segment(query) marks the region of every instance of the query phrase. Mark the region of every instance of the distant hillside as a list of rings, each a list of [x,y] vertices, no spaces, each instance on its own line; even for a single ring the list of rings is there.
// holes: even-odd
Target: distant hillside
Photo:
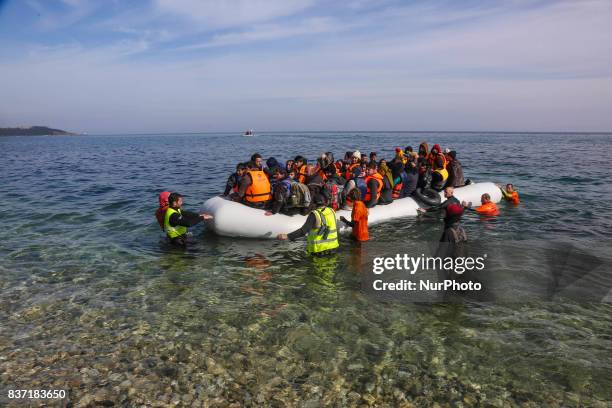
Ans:
[[[21,136],[26,135],[30,136],[53,135],[76,135],[73,133],[58,129],[55,129],[43,126],[32,126],[30,127],[26,127],[4,128],[0,127],[0,136]]]

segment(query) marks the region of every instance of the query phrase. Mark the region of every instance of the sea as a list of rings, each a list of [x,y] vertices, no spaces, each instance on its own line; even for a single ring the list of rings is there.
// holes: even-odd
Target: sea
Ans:
[[[14,406],[56,404],[123,406],[465,406],[609,406],[612,402],[612,306],[610,297],[612,248],[611,134],[563,133],[311,132],[261,132],[252,137],[229,133],[1,137],[0,213],[0,404]],[[342,234],[340,249],[332,263],[322,266],[305,254],[305,241],[252,240],[217,236],[202,224],[192,228],[192,241],[185,251],[169,246],[154,217],[159,192],[166,190],[184,194],[184,209],[200,212],[206,200],[222,193],[229,174],[255,152],[282,161],[301,155],[312,161],[328,150],[341,159],[346,151],[377,152],[379,158],[393,158],[395,147],[417,146],[423,141],[456,151],[466,177],[475,182],[513,183],[520,193],[521,205],[499,204],[501,215],[489,220],[467,213],[462,220],[469,239],[495,245],[501,255],[510,244],[505,272],[529,287],[529,273],[563,274],[549,260],[577,253],[578,265],[598,273],[580,275],[596,292],[563,298],[548,294],[485,301],[458,296],[453,302],[420,302],[378,298],[363,290],[363,270],[354,259],[365,249],[383,248],[406,252],[421,242],[437,242],[443,223],[435,217],[406,217],[370,227],[370,242],[358,245]],[[65,390],[65,399],[16,399],[11,390]],[[542,253],[549,253],[546,265],[538,264]]]

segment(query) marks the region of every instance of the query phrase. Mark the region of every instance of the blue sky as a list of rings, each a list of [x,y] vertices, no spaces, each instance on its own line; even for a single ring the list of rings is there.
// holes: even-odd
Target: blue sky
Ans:
[[[149,0],[127,1],[59,0],[0,0],[0,126],[39,124],[92,133],[214,131],[237,131],[251,127],[257,130],[465,130],[547,131],[612,131],[612,2],[605,0],[561,1],[512,0],[508,1],[280,0]]]

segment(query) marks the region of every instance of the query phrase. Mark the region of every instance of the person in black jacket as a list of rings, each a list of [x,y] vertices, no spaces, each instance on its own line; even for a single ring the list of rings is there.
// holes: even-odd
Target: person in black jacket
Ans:
[[[209,220],[213,218],[213,216],[205,213],[198,214],[193,212],[182,210],[183,199],[181,194],[175,192],[170,194],[168,198],[169,207],[166,211],[164,222],[164,229],[171,243],[180,246],[185,246],[187,242],[187,228],[195,225],[204,220]]]
[[[444,190],[444,197],[447,199],[439,205],[432,206],[426,209],[424,208],[419,208],[416,210],[420,213],[432,212],[436,211],[445,210],[449,205],[454,204],[461,204],[459,200],[454,196],[454,187],[446,187]]]
[[[401,197],[407,197],[412,195],[415,191],[417,187],[419,176],[416,159],[412,158],[405,164],[405,173],[406,177],[403,183]]]
[[[239,163],[236,168],[236,172],[231,174],[228,179],[226,183],[225,191],[224,191],[223,195],[226,196],[232,191],[237,192],[240,181],[246,172],[246,167],[244,163]]]

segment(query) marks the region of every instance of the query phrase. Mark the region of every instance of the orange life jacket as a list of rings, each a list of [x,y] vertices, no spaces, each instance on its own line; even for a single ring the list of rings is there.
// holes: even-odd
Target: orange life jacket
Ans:
[[[383,177],[380,173],[376,173],[371,176],[366,176],[365,178],[365,182],[368,187],[364,202],[369,202],[371,198],[371,190],[369,186],[369,182],[371,179],[375,179],[378,181],[378,185],[376,193],[376,199],[378,200],[380,197],[382,189],[384,184]]]
[[[259,170],[252,171],[247,171],[253,182],[247,188],[245,196],[245,200],[252,203],[263,202],[268,201],[272,199],[270,183],[266,175],[263,171]]]
[[[518,192],[514,191],[510,193],[505,193],[508,195],[504,197],[507,198],[505,199],[516,205],[518,205],[520,202]]]
[[[351,179],[353,175],[352,173],[354,168],[355,168],[361,165],[358,163],[353,163],[348,166],[345,174],[345,178],[346,180],[350,180]]]
[[[320,176],[323,181],[327,180],[327,177],[325,173],[322,169],[319,169],[317,172],[319,176]]]
[[[435,168],[435,162],[438,157],[441,157],[443,160],[443,168],[446,169],[448,164],[448,160],[446,159],[445,155],[441,153],[435,154],[429,153],[426,158],[426,160],[428,164],[432,169]]]
[[[354,204],[351,215],[351,218],[354,224],[352,231],[353,236],[356,240],[361,241],[365,241],[369,240],[368,223],[368,210],[365,205],[363,201],[356,201]]]
[[[306,176],[306,164],[303,164],[301,167],[297,168],[297,174],[298,182],[304,184],[305,184]]]
[[[476,212],[482,215],[489,216],[495,216],[499,215],[499,211],[495,203],[491,202],[486,202],[488,203],[483,204],[475,209]]]
[[[400,194],[403,186],[403,183],[400,182],[395,184],[392,191],[392,198],[394,199],[398,199],[400,198]]]

